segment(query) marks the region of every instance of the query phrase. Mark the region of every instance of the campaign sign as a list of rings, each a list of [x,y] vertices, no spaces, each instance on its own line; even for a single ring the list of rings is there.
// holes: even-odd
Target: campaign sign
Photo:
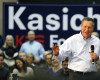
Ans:
[[[22,44],[23,43],[28,40],[27,36],[27,32],[31,30],[35,31],[36,35],[36,40],[42,43],[42,44],[46,50],[50,50],[54,43],[60,45],[69,37],[75,34],[80,32],[81,30],[81,22],[84,17],[89,17],[93,18],[95,22],[95,26],[94,30],[100,33],[100,5],[76,5],[58,4],[22,4],[8,3],[4,3],[3,6],[3,28],[4,38],[7,35],[13,35],[13,36],[15,40],[15,44],[19,49]]]

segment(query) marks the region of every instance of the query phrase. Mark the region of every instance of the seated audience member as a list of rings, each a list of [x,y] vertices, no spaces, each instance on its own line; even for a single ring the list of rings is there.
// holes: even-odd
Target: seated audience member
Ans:
[[[20,52],[19,54],[19,58],[22,58],[26,63],[27,56],[25,52]]]
[[[51,60],[52,60],[52,65],[53,67],[48,69],[48,71],[47,71],[51,76],[55,76],[59,75],[62,70],[62,67],[58,59],[54,56],[53,56]]]
[[[93,35],[99,38],[99,33],[97,32],[92,32],[92,36]]]
[[[10,73],[8,68],[4,67],[3,63],[4,65],[4,55],[2,54],[0,54],[0,80],[9,80],[9,75]]]
[[[45,58],[45,59],[47,66],[48,70],[50,68],[52,68],[52,56],[54,55],[50,54],[47,54]]]
[[[43,55],[43,60],[42,60],[40,65],[39,66],[40,68],[45,70],[45,72],[47,68],[48,70],[48,63],[46,63],[46,56],[50,54],[52,56],[51,52],[49,51],[45,51]]]
[[[50,54],[50,51],[45,51],[43,55],[43,60],[46,60],[46,55]]]
[[[12,35],[7,35],[6,38],[5,42],[2,48],[1,49],[4,53],[5,58],[4,61],[10,68],[14,65],[15,65],[15,60],[18,56],[18,54],[16,46],[14,44],[14,39]]]
[[[34,77],[34,73],[32,69],[32,68],[26,66],[26,65],[25,61],[21,58],[17,58],[15,64],[16,67],[14,68],[13,73],[16,74],[17,74],[18,78],[22,80],[32,80]]]
[[[52,60],[51,62],[52,54],[48,51],[47,50],[45,54],[44,52],[44,62],[41,63],[43,64],[37,65],[35,67],[35,77],[36,79],[34,80],[48,80],[50,78],[51,79],[49,75],[47,74],[47,70],[52,67]]]
[[[39,63],[40,63],[43,58],[43,54],[45,51],[42,45],[40,45],[42,44],[36,41],[35,40],[35,32],[33,31],[29,31],[28,34],[28,39],[30,40],[26,42],[22,44],[22,45],[19,52],[25,52],[27,54],[32,53],[33,54],[35,58],[34,62],[38,64]]]
[[[68,64],[68,57],[63,61],[62,62],[62,68],[63,68],[59,76],[59,78],[60,76],[62,80],[68,80],[69,73]]]
[[[31,66],[35,66],[34,62],[34,58],[35,59],[33,54],[31,53],[30,52],[27,56],[27,60],[26,58],[27,63],[33,65]]]

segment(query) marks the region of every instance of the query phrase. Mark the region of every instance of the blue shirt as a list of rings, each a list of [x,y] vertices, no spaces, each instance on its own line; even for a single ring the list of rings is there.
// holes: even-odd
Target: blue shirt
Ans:
[[[62,70],[62,68],[60,69],[56,72],[54,72],[52,68],[51,68],[47,70],[47,74],[48,73],[52,76],[56,76],[60,74]]]
[[[43,54],[45,51],[42,45],[40,45],[42,44],[36,41],[31,42],[31,43],[28,41],[24,43],[23,44],[21,47],[19,52],[25,52],[27,54],[31,53],[34,54],[35,58],[35,59],[42,58],[43,60]]]

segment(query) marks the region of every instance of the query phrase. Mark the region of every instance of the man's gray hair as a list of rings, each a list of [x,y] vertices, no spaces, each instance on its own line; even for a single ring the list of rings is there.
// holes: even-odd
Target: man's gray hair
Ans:
[[[83,22],[84,21],[92,21],[93,25],[92,25],[94,28],[94,20],[92,18],[88,17],[84,17],[83,19],[81,25]]]

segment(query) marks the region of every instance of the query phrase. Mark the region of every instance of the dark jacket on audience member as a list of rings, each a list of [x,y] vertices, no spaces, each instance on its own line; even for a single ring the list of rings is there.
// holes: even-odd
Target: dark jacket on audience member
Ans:
[[[67,74],[64,74],[63,68],[59,75],[59,80],[68,80],[69,76],[69,71],[67,71]]]
[[[16,57],[13,57],[16,52],[18,52],[17,48],[10,47],[6,48],[2,47],[1,50],[6,52],[5,53],[4,55],[6,59],[6,57],[5,54],[10,57],[14,58]]]
[[[7,68],[3,66],[4,67],[0,68],[0,80],[8,80],[9,78],[10,73],[8,69]]]
[[[9,66],[7,67],[11,67],[10,68],[15,65],[15,60],[18,56],[18,53],[17,48],[11,47],[6,48],[2,47],[1,50],[3,51],[4,55],[5,59],[4,57],[4,62]]]

